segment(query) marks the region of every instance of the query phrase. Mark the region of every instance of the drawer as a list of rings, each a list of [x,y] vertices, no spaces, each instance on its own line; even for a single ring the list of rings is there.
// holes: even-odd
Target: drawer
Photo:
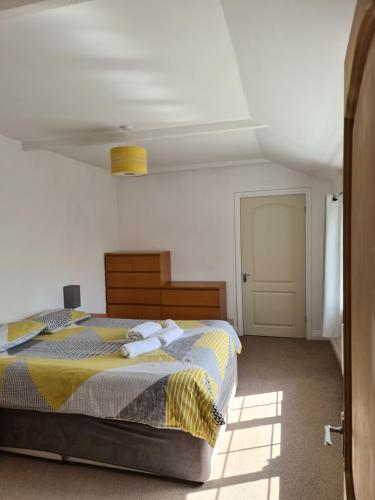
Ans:
[[[143,289],[137,288],[133,289],[127,288],[107,288],[107,304],[143,304],[150,305],[154,304],[161,305],[161,296],[160,289]]]
[[[143,319],[150,319],[161,320],[161,306],[155,305],[107,305],[107,314],[109,317],[116,318]]]
[[[114,287],[137,288],[156,288],[160,286],[160,273],[138,273],[116,272],[106,272],[106,283],[107,287]]]
[[[167,318],[176,319],[188,320],[211,319],[221,319],[219,307],[201,307],[173,306],[166,306],[162,305],[162,319],[169,319]]]
[[[192,290],[180,289],[182,290],[174,289],[166,289],[162,291],[162,304],[165,305],[200,306],[220,307],[220,292],[217,290]]]
[[[132,256],[132,271],[137,272],[160,272],[160,257],[157,255],[139,255],[137,256]]]
[[[105,263],[106,271],[139,272],[160,272],[160,259],[159,255],[106,255],[105,259]]]
[[[112,255],[107,255],[105,258],[105,267],[106,271],[132,271],[132,257],[130,256],[120,255],[116,256]]]

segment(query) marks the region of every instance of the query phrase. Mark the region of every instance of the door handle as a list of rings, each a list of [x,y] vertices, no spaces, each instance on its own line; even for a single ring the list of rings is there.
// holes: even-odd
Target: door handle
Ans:
[[[330,446],[334,443],[332,443],[332,438],[331,433],[333,432],[338,433],[343,435],[344,431],[344,412],[342,412],[341,415],[341,426],[336,427],[329,425],[325,425],[324,444],[324,445],[329,446]]]
[[[330,425],[325,425],[325,430],[324,445],[326,446],[330,446],[334,443],[332,443],[332,439],[331,432],[340,433],[338,434],[343,434],[343,428],[342,426],[338,427],[334,427]]]
[[[246,283],[247,282],[247,278],[251,276],[251,274],[249,273],[244,272],[243,274],[242,272],[242,277],[243,283]]]

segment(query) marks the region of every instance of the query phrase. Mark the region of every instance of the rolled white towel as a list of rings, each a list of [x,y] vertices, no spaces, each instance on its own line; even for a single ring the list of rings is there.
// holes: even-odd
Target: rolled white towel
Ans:
[[[121,347],[121,352],[123,356],[127,358],[131,358],[157,350],[161,347],[161,343],[158,337],[153,337],[144,340],[138,341],[133,342],[125,344]]]
[[[156,322],[148,321],[150,322],[145,322],[138,325],[129,330],[128,335],[128,339],[135,341],[145,339],[158,333],[162,328],[160,324]]]
[[[163,329],[161,333],[157,335],[160,341],[163,346],[167,346],[182,336],[184,332],[181,328],[176,325],[177,326],[171,326]]]
[[[174,320],[170,319],[168,319],[164,321],[164,326],[165,328],[172,327],[177,327],[179,328],[177,324]]]

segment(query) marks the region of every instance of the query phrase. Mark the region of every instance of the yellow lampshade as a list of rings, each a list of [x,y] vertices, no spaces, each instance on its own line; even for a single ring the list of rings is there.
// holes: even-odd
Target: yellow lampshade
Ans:
[[[127,175],[138,176],[147,175],[148,171],[147,164],[147,153],[146,148],[130,146],[124,146],[122,147],[116,147],[111,149],[111,169],[112,175]]]

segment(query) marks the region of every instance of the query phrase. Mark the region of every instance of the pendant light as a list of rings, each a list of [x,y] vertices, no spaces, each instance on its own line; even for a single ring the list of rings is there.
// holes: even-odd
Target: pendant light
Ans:
[[[147,152],[145,148],[133,146],[124,146],[120,147],[111,148],[111,171],[112,175],[123,176],[142,176],[148,174],[147,159]]]

